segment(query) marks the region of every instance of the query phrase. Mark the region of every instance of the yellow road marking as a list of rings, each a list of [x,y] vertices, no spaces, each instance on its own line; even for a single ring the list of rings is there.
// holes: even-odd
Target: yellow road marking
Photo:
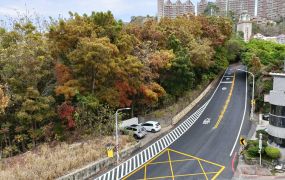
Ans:
[[[171,162],[173,163],[178,162],[183,162],[193,160],[197,160],[195,159],[184,159],[182,160],[172,160]],[[159,162],[150,163],[147,165],[151,165],[162,164],[169,163],[170,161],[163,161]]]
[[[137,169],[126,176],[127,177],[122,178],[122,180],[127,180],[127,178],[134,174],[143,168],[149,164],[147,163],[149,163],[155,160],[156,159],[166,151],[168,150],[166,149],[165,149],[162,151],[155,157],[144,164],[143,164]]]
[[[216,163],[205,160],[191,155],[181,152],[171,149],[169,150],[171,151],[179,154],[193,158],[197,160],[198,160],[209,163],[210,164],[211,164],[221,167],[225,167],[221,165]]]
[[[172,180],[176,179],[174,178],[176,177],[191,176],[200,175],[204,175],[206,178],[208,180],[207,174],[215,174],[215,176],[211,179],[214,180],[222,173],[225,168],[225,166],[199,158],[191,155],[168,148],[166,148],[155,157],[150,160],[146,163],[142,165],[137,169],[122,179],[125,180],[142,169],[143,167],[144,169],[144,179],[142,180],[164,179],[165,178],[172,178]],[[175,175],[173,171],[172,164],[172,163],[177,162],[189,161],[190,160],[197,160],[203,172],[201,173],[185,174],[179,175]],[[164,163],[168,163],[170,164],[171,176],[163,176],[147,178],[147,166],[151,164],[161,164]],[[203,167],[201,161],[217,166],[221,168],[218,172],[205,172]],[[191,157],[189,158],[191,159],[177,160],[172,161],[170,155],[170,151],[175,153],[180,154],[187,157]],[[159,157],[164,153],[166,152],[167,150],[168,156],[168,161],[158,162],[151,163]]]
[[[225,168],[224,166],[223,166],[212,179],[213,180],[215,180],[222,172]]]
[[[144,172],[144,180],[146,180],[147,176],[147,165],[145,165]]]
[[[188,174],[176,175],[173,177],[180,177],[193,176],[204,175],[204,173],[194,173],[192,174]],[[155,177],[147,178],[147,180],[163,179],[168,178],[172,178],[172,176],[157,176],[159,177]],[[206,174],[214,174],[219,172],[206,172]],[[140,180],[144,180],[142,179],[137,179]]]
[[[172,178],[172,180],[174,180],[174,174],[173,170],[172,165],[170,154],[170,152],[169,148],[167,148],[168,156],[170,167]]]
[[[201,168],[204,175],[206,179],[207,180],[208,180],[208,178],[201,163],[199,159],[198,162]]]
[[[231,87],[230,92],[224,106],[223,107],[223,108],[215,125],[214,128],[218,128],[219,125],[222,120],[227,109],[232,96],[233,91],[235,83],[235,79],[236,75],[234,73],[234,75]]]

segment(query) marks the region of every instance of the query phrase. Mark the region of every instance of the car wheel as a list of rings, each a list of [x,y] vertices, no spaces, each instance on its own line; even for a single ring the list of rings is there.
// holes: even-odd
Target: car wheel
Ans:
[[[156,132],[155,129],[152,129],[151,132],[154,133]]]
[[[140,139],[139,138],[136,134],[132,136],[136,139]]]

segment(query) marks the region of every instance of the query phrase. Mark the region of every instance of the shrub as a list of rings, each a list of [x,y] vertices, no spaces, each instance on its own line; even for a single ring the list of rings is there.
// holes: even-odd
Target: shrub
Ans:
[[[255,157],[259,155],[258,151],[259,149],[259,147],[257,146],[250,146],[247,151],[249,155]]]
[[[269,135],[265,130],[257,130],[256,133],[256,138],[259,138],[259,134],[262,133],[262,140],[267,141],[268,141]]]
[[[248,140],[247,142],[247,146],[248,148],[252,146],[258,146],[259,143],[258,140]]]
[[[265,148],[266,155],[273,159],[277,159],[280,158],[280,150],[276,148],[268,146]]]

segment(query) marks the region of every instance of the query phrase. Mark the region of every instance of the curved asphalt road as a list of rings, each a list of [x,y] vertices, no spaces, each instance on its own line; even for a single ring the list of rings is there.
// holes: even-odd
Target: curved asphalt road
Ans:
[[[239,148],[239,140],[240,136],[246,136],[250,130],[249,111],[249,101],[247,95],[247,87],[246,74],[243,72],[236,71],[237,68],[243,68],[240,66],[231,66],[228,69],[217,90],[209,104],[201,116],[189,130],[169,147],[166,151],[162,152],[157,158],[147,163],[148,165],[134,172],[124,179],[130,180],[141,179],[165,179],[169,180],[178,179],[180,180],[185,179],[218,179],[231,179],[233,175],[232,165],[233,159]],[[232,95],[230,95],[230,92],[233,80],[234,80]],[[220,123],[216,124],[220,116],[222,116]],[[225,107],[227,107],[224,114],[220,115]],[[228,98],[230,100],[227,106],[225,105]],[[208,161],[212,162],[214,163],[208,163]],[[208,100],[207,98],[202,101]],[[196,158],[201,158],[200,160]]]

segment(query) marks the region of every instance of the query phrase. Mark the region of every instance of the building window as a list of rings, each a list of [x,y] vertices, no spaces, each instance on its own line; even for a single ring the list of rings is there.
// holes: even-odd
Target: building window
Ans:
[[[285,128],[285,117],[276,116],[271,114],[270,113],[269,121],[270,125],[278,127],[282,127]]]
[[[278,116],[284,116],[285,118],[285,107],[283,106],[281,106],[271,105],[271,114]]]
[[[285,147],[285,139],[279,138],[269,135],[269,142],[273,142],[280,146],[281,147]]]

